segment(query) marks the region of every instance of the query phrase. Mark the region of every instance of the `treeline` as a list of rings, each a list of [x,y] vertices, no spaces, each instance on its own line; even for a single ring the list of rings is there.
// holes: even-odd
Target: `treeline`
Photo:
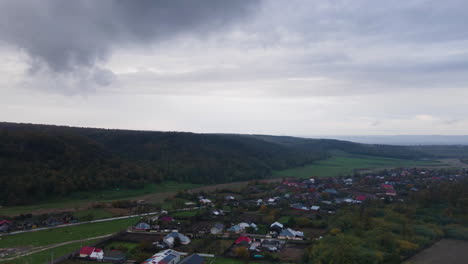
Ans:
[[[218,134],[205,134],[118,130],[8,123],[0,123],[0,203],[9,205],[18,204],[26,204],[45,199],[53,195],[65,195],[75,191],[126,188],[139,188],[148,183],[156,183],[165,180],[194,183],[217,183],[265,178],[271,175],[272,170],[279,170],[309,164],[315,161],[329,157],[329,150],[342,150],[350,153],[405,158],[417,158],[425,155],[415,151],[411,151],[404,147],[367,145],[335,140],[317,140],[286,137]]]
[[[27,204],[53,196],[66,195],[73,191],[125,188],[139,188],[148,183],[155,183],[167,180],[195,183],[216,183],[265,178],[271,175],[272,170],[304,165],[328,156],[327,152],[311,150],[304,151],[248,137],[233,135],[216,135],[169,132],[154,132],[96,129],[20,124],[0,123],[0,203],[8,205]]]
[[[468,159],[468,145],[426,145],[424,146],[413,146],[412,148],[417,151],[431,155],[440,158],[457,158]]]

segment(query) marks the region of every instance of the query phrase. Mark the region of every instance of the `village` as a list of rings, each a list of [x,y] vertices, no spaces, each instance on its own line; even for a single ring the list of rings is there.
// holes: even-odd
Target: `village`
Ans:
[[[176,210],[160,210],[142,217],[127,229],[93,244],[85,245],[78,251],[68,254],[61,263],[82,263],[91,261],[109,263],[142,263],[147,264],[210,263],[217,258],[250,261],[299,263],[303,262],[306,249],[313,243],[329,233],[329,220],[343,207],[357,207],[369,201],[378,200],[388,203],[403,203],[413,194],[427,187],[428,183],[442,181],[457,181],[465,177],[465,170],[451,174],[431,169],[392,169],[375,173],[357,174],[347,177],[301,179],[297,178],[285,178],[275,182],[263,181],[253,181],[243,188],[237,189],[221,189],[204,193],[196,193],[185,191],[178,192],[173,199],[179,203],[181,208]],[[62,214],[58,216],[49,216],[39,223],[34,221],[33,217],[26,216],[21,219],[5,219],[0,222],[0,231],[4,232],[64,224],[78,221],[69,214]],[[143,206],[146,201],[125,201],[132,206]]]

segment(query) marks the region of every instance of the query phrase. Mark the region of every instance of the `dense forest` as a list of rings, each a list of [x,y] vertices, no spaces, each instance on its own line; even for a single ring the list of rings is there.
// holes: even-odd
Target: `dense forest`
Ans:
[[[139,188],[148,183],[155,183],[167,180],[195,183],[218,183],[270,177],[272,171],[309,164],[315,161],[329,157],[330,150],[341,150],[349,153],[400,158],[421,158],[430,155],[405,147],[382,145],[368,145],[336,140],[321,140],[286,137],[250,135],[215,134],[198,134],[190,133],[117,130],[9,123],[0,123],[0,203],[9,205],[18,204],[26,204],[45,199],[51,195],[65,195],[74,191],[119,188]]]

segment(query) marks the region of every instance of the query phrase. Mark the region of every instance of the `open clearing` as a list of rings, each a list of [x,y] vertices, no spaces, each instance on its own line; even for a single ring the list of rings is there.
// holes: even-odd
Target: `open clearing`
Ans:
[[[95,202],[106,202],[116,200],[140,197],[159,196],[156,198],[163,198],[160,201],[167,197],[169,197],[179,190],[183,190],[195,188],[202,185],[196,184],[169,182],[164,182],[159,184],[147,184],[143,189],[127,190],[116,190],[94,191],[72,193],[69,197],[53,199],[36,204],[24,206],[16,206],[0,208],[0,215],[12,216],[29,213],[35,214],[54,213],[59,213],[65,211],[69,212],[74,211],[84,210],[91,206]]]
[[[273,174],[274,177],[298,177],[302,178],[319,177],[317,178],[343,176],[351,174],[358,170],[368,169],[385,168],[407,167],[436,166],[440,165],[440,163],[436,161],[408,160],[389,158],[354,155],[349,156],[333,156],[328,159],[319,161],[313,164],[280,171],[275,171]]]
[[[468,263],[468,241],[455,240],[447,239],[443,239],[432,246],[426,249],[404,262],[404,264],[464,264]]]
[[[37,247],[38,246],[52,245],[64,242],[94,237],[115,233],[135,224],[138,218],[127,218],[129,219],[124,219],[105,222],[92,223],[66,227],[57,228],[46,230],[10,235],[0,236],[0,248],[22,247],[29,246]]]
[[[96,239],[94,240],[90,240],[79,242],[72,243],[52,248],[36,253],[27,256],[21,257],[12,261],[0,262],[0,263],[11,264],[41,264],[48,263],[54,258],[60,257],[67,254],[79,249],[83,246],[93,244],[100,240]]]

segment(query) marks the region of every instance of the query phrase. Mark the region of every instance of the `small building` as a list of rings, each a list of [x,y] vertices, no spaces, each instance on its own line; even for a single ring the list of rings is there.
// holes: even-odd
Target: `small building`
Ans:
[[[212,204],[212,201],[208,199],[204,198],[203,198],[199,200],[200,203],[204,205],[207,205]]]
[[[355,200],[361,202],[361,203],[367,200],[368,199],[370,198],[366,195],[359,195],[357,196],[356,196]]]
[[[224,225],[220,223],[217,223],[211,228],[210,233],[216,235],[216,234],[220,234],[222,233],[224,229]]]
[[[294,203],[296,204],[292,204],[289,206],[293,209],[303,211],[309,211],[310,209],[308,207],[301,203]]]
[[[278,232],[278,233],[282,231],[284,227],[284,225],[278,222],[273,222],[275,223],[271,224],[270,229],[272,231]]]
[[[104,255],[104,254],[103,250],[99,248],[95,248],[93,252],[91,254],[89,258],[92,259],[94,259],[100,261],[103,259]]]
[[[175,246],[175,242],[177,238],[178,239],[182,245],[186,245],[190,243],[191,242],[190,238],[180,233],[176,232],[171,232],[163,238],[164,243],[169,247],[171,248]]]
[[[87,247],[82,247],[79,252],[79,257],[82,258],[89,258],[94,251],[96,249],[93,247],[85,246]]]
[[[249,227],[252,226],[247,223],[243,222],[241,223],[240,223],[236,225],[232,226],[228,229],[226,230],[229,232],[240,233],[242,232],[247,228]]]
[[[277,252],[280,248],[281,246],[280,241],[276,240],[266,239],[262,241],[261,245],[262,249],[272,252]]]
[[[177,264],[180,260],[180,253],[176,251],[169,249],[158,253],[154,255],[150,258],[143,262],[142,264]]]
[[[197,254],[193,254],[189,256],[184,258],[183,260],[178,263],[180,264],[203,264],[205,263],[205,259],[199,255]]]
[[[166,215],[161,217],[160,216],[160,221],[164,223],[169,223],[174,221],[174,218],[170,216]]]
[[[8,232],[10,229],[12,225],[12,222],[7,220],[4,220],[0,221],[0,232]]]
[[[283,230],[282,230],[279,235],[278,238],[285,239],[302,239],[304,236],[303,232],[292,230],[294,229],[288,228]]]
[[[227,195],[229,196],[225,196],[225,200],[227,201],[231,201],[235,200],[235,197],[231,195]]]
[[[328,188],[323,191],[323,192],[327,193],[331,195],[337,195],[338,193],[336,189],[332,188]]]
[[[235,244],[240,244],[246,242],[248,244],[250,244],[252,240],[250,237],[244,236],[240,236],[235,242]]]
[[[310,210],[311,209],[313,211],[318,212],[320,210],[320,206],[311,206]]]
[[[143,231],[147,231],[151,229],[151,226],[149,224],[141,222],[142,223],[138,223],[135,227],[134,225],[133,230]]]

